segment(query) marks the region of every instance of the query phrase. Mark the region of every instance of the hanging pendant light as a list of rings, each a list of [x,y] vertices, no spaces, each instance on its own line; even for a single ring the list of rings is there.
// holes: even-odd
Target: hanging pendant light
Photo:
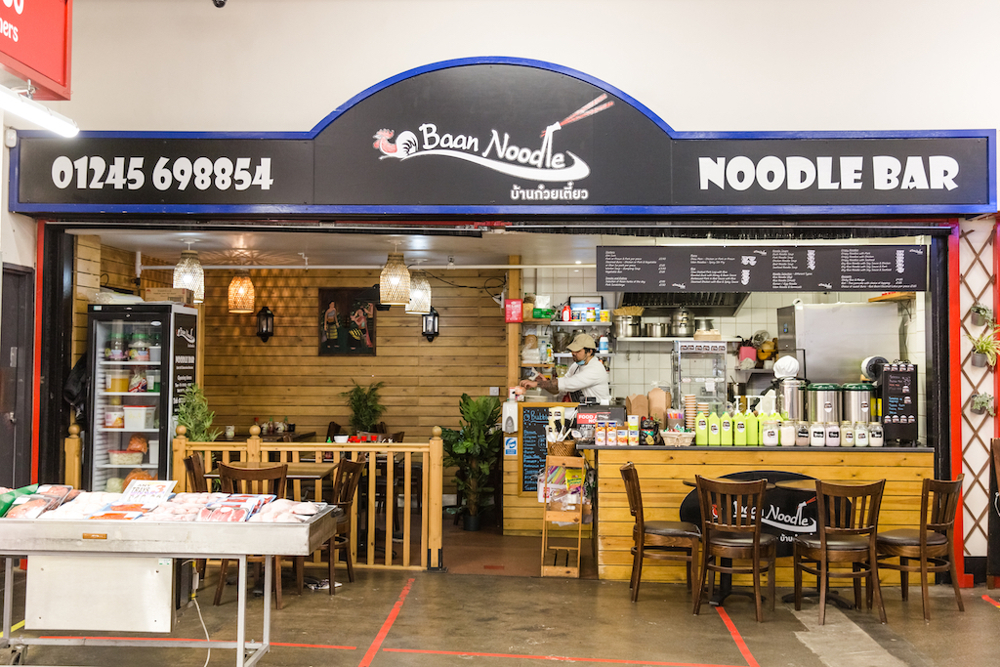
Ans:
[[[388,255],[387,262],[380,275],[380,300],[382,304],[404,306],[408,305],[410,298],[410,274],[404,262],[404,257],[402,253],[393,252]]]
[[[187,249],[182,251],[180,260],[173,270],[173,287],[193,290],[195,305],[204,301],[205,288],[203,268],[198,258],[198,253],[190,248],[191,241],[185,241],[188,245]]]
[[[228,292],[228,309],[230,313],[237,314],[248,314],[254,312],[255,302],[255,289],[248,270],[242,269],[234,276],[229,285]]]
[[[411,272],[410,295],[410,299],[405,309],[405,313],[416,314],[429,314],[431,307],[431,289],[427,274],[423,271],[418,270]]]

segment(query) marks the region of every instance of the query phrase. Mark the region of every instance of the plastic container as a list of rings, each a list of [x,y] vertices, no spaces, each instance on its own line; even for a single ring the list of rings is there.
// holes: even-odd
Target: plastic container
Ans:
[[[138,465],[142,463],[144,455],[144,452],[137,452],[121,450],[122,451],[109,451],[109,460],[111,465]]]
[[[796,424],[796,440],[795,442],[796,446],[810,446],[810,434],[809,423],[805,421],[798,421]]]
[[[841,446],[846,447],[855,447],[855,434],[853,424],[845,421],[840,423]]]
[[[778,422],[773,420],[762,421],[761,430],[761,443],[765,446],[777,446],[779,443],[779,429]]]
[[[106,428],[125,428],[125,413],[121,405],[117,406],[110,405],[105,408],[104,417],[104,424]]]
[[[149,360],[152,362],[160,362],[162,357],[162,347],[159,345],[151,345],[149,349]]]
[[[826,424],[826,447],[837,447],[841,446],[841,432],[840,425],[836,422],[830,422]]]
[[[112,332],[109,336],[105,350],[105,359],[112,361],[126,361],[128,354],[128,348],[126,339],[124,333]]]
[[[874,447],[880,447],[884,446],[884,430],[881,423],[877,422],[870,422],[868,426],[869,430],[869,446]]]
[[[130,372],[126,370],[108,370],[106,376],[106,387],[107,391],[112,392],[127,393],[129,388]]]
[[[160,392],[161,370],[146,370],[147,388],[147,392]]]
[[[144,333],[136,333],[133,338],[129,346],[128,357],[130,361],[150,361],[150,347],[148,335]]]
[[[138,406],[124,406],[124,428],[128,430],[142,430],[154,428],[155,410],[155,406]]]
[[[826,443],[826,428],[824,422],[813,422],[810,427],[810,446],[815,447],[824,447]]]
[[[797,443],[797,422],[786,420],[781,422],[780,431],[780,444],[783,446],[795,446]]]
[[[868,422],[856,422],[854,425],[854,438],[856,447],[867,447],[869,444],[869,439]]]

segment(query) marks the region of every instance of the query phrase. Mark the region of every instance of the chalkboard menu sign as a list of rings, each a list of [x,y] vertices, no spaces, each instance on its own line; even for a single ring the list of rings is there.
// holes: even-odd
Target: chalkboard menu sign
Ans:
[[[917,366],[909,363],[883,364],[881,383],[883,433],[886,441],[916,441],[919,435],[917,420]]]
[[[777,292],[823,291],[925,291],[927,282],[927,252],[924,246],[910,245],[729,246],[601,246],[597,247],[598,291],[639,292]]]
[[[523,492],[537,492],[537,476],[544,468],[547,451],[546,431],[549,421],[549,404],[533,404],[521,403],[521,410],[521,488]],[[558,404],[564,406],[568,404]]]

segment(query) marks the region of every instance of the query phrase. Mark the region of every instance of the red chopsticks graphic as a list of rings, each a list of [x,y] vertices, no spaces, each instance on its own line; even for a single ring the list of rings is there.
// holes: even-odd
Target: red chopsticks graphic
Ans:
[[[561,127],[577,121],[581,119],[595,114],[614,105],[614,100],[605,102],[608,96],[605,93],[585,105],[558,123],[558,126]],[[548,129],[542,131],[540,136],[544,138]]]

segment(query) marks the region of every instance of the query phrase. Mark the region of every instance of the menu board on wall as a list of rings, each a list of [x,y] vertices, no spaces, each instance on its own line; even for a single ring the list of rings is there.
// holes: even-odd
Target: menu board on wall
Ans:
[[[733,246],[601,246],[597,247],[598,291],[639,292],[792,292],[815,291],[925,291],[927,283],[927,251],[924,246],[910,245]]]
[[[882,420],[885,440],[890,441],[900,440],[906,442],[916,441],[919,436],[917,417],[917,366],[913,364],[887,364],[883,366],[881,385]]]
[[[538,475],[544,468],[547,451],[546,431],[549,421],[549,406],[537,406],[521,404],[521,490],[525,492],[536,492],[538,487],[537,480]]]
[[[178,313],[173,317],[172,348],[173,363],[170,374],[172,404],[170,413],[174,416],[178,415],[180,402],[190,386],[195,382],[196,372],[197,344],[197,319],[195,315]]]

